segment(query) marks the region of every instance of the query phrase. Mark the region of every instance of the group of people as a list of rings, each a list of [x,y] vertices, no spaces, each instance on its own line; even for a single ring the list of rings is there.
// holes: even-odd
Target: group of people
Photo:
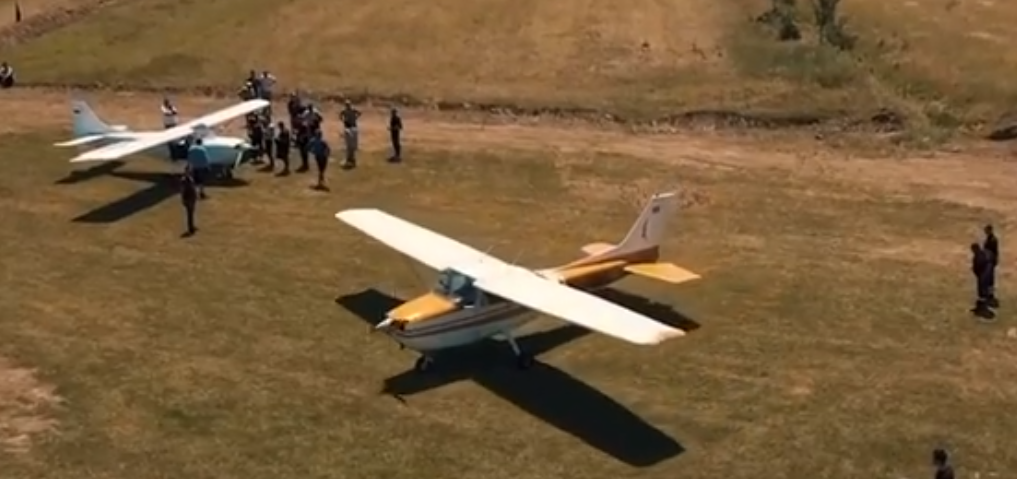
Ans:
[[[249,154],[251,163],[263,165],[261,172],[274,172],[278,160],[283,168],[276,176],[287,176],[291,174],[290,152],[296,149],[301,164],[294,171],[301,173],[309,171],[312,157],[317,168],[317,182],[313,188],[327,192],[326,171],[333,151],[322,129],[324,118],[320,110],[294,90],[289,96],[287,103],[288,122],[281,121],[273,122],[272,105],[246,116],[247,137],[252,148]],[[197,233],[194,217],[197,201],[205,198],[204,185],[209,176],[208,157],[199,138],[183,146],[185,150],[173,156],[188,160],[182,180],[181,195],[186,212],[187,224],[186,237]],[[342,124],[342,136],[345,147],[345,157],[342,163],[344,169],[356,168],[359,145],[359,121],[362,113],[347,100],[339,114],[339,120]],[[241,100],[262,99],[272,101],[276,79],[267,69],[260,74],[252,70],[237,93]],[[403,122],[397,108],[391,108],[388,127],[392,152],[387,161],[402,162],[402,141]],[[178,111],[169,99],[164,99],[161,109],[164,127],[171,128],[177,125]]]
[[[972,313],[984,317],[991,317],[994,309],[999,308],[999,303],[995,293],[995,281],[996,271],[999,261],[999,245],[992,224],[984,226],[985,237],[982,243],[972,243],[970,247],[972,254],[972,271],[976,280],[977,298]]]

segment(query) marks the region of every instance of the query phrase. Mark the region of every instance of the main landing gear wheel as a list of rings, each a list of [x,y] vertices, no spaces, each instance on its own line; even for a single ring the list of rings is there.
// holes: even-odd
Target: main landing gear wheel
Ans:
[[[433,361],[432,359],[426,356],[420,356],[416,361],[414,367],[415,371],[420,372],[426,372],[431,368]]]
[[[523,353],[517,356],[517,365],[519,369],[524,370],[530,369],[534,363],[534,358],[532,355]]]

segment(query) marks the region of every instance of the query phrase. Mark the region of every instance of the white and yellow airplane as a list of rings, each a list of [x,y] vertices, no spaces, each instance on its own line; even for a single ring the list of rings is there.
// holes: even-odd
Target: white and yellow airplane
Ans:
[[[670,263],[659,262],[659,247],[667,220],[675,212],[677,195],[672,192],[654,195],[620,244],[593,243],[581,249],[587,256],[558,267],[534,270],[507,263],[449,238],[376,209],[349,209],[336,214],[337,218],[390,247],[440,272],[438,283],[434,289],[391,310],[375,328],[384,331],[405,347],[422,353],[415,366],[419,372],[430,368],[435,351],[480,341],[490,337],[503,338],[510,344],[522,369],[532,365],[532,357],[521,351],[512,332],[532,318],[524,312],[534,310],[631,343],[649,345],[684,335],[682,331],[585,292],[605,287],[630,273],[677,284],[695,280],[701,276]]]
[[[213,128],[228,121],[265,108],[269,105],[269,101],[257,99],[244,102],[217,111],[164,130],[150,131],[132,131],[122,125],[110,125],[100,119],[85,101],[77,100],[72,101],[73,120],[72,129],[75,139],[58,143],[53,146],[62,147],[99,146],[70,159],[71,163],[112,161],[139,154],[161,157],[172,162],[176,160],[168,145],[196,138],[201,138],[209,157],[210,166],[228,176],[232,176],[232,170],[243,161],[246,152],[253,148],[245,139],[215,135]]]

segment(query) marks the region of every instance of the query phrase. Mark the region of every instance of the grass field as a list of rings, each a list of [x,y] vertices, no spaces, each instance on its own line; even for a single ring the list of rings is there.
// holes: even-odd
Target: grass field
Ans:
[[[5,259],[0,321],[6,372],[0,390],[5,437],[27,451],[0,456],[8,478],[359,477],[755,477],[761,467],[777,478],[919,477],[927,473],[929,448],[944,444],[956,453],[963,473],[1002,474],[1017,467],[1017,456],[1009,448],[1017,423],[1007,411],[1017,397],[1014,343],[1005,313],[998,324],[978,324],[965,313],[970,291],[963,245],[986,220],[1000,221],[1004,240],[1017,193],[1002,189],[1015,166],[997,160],[956,157],[885,162],[780,153],[710,137],[641,137],[609,132],[515,126],[459,127],[456,143],[445,142],[445,125],[435,121],[418,125],[408,164],[388,166],[374,150],[355,173],[332,173],[333,194],[309,191],[310,178],[244,173],[249,186],[214,190],[198,215],[203,229],[196,238],[181,240],[181,209],[154,173],[165,168],[145,160],[97,175],[69,175],[64,156],[46,146],[64,135],[13,123],[0,146],[0,235]],[[346,206],[379,206],[502,256],[535,267],[573,258],[589,240],[616,240],[634,219],[643,195],[680,184],[686,206],[674,221],[665,256],[705,275],[705,280],[679,289],[634,279],[620,283],[615,299],[655,317],[686,317],[690,335],[657,348],[638,348],[541,318],[526,344],[541,355],[539,368],[518,373],[504,345],[484,345],[441,363],[447,369],[430,379],[407,374],[415,357],[381,336],[369,335],[360,315],[377,318],[382,295],[405,297],[427,287],[432,274],[339,224],[331,215]],[[142,99],[101,101],[121,117]],[[17,433],[42,430],[28,445]],[[559,139],[557,152],[542,146],[549,138]],[[1004,306],[1017,300],[1004,285]],[[1007,260],[1002,285],[1011,278]]]
[[[312,192],[310,176],[279,178],[245,169],[241,186],[214,189],[199,211],[199,236],[181,240],[182,212],[160,164],[146,160],[70,173],[67,154],[48,145],[67,136],[67,92],[17,88],[0,93],[0,338],[0,467],[4,479],[123,478],[619,478],[915,478],[927,475],[930,449],[942,445],[954,452],[961,477],[1004,478],[1017,467],[1017,418],[1008,412],[1017,399],[1017,329],[1008,310],[1015,302],[1009,244],[1017,202],[1012,152],[968,143],[927,156],[896,149],[894,158],[863,158],[846,136],[835,151],[796,133],[677,132],[649,135],[579,122],[519,121],[406,109],[408,162],[385,165],[385,113],[365,107],[362,168],[331,172],[332,193]],[[862,115],[885,105],[908,115],[915,137],[991,122],[1010,109],[1017,92],[1011,78],[1017,7],[1001,2],[844,2],[845,13],[861,44],[848,56],[804,44],[777,44],[749,20],[768,6],[763,0],[643,2],[638,9],[601,0],[459,2],[263,0],[110,0],[98,9],[87,0],[21,1],[27,17],[18,26],[0,18],[0,58],[13,62],[25,84],[122,84],[135,92],[90,94],[100,116],[138,128],[159,127],[152,87],[233,88],[249,68],[270,67],[284,83],[324,93],[372,93],[448,101],[596,108],[640,119],[690,109],[772,110]],[[539,356],[537,368],[517,372],[505,344],[484,344],[442,358],[429,377],[410,373],[415,356],[367,329],[393,301],[428,289],[434,274],[336,222],[334,212],[355,205],[380,207],[500,256],[534,267],[575,259],[584,243],[619,240],[650,193],[678,186],[684,199],[663,255],[705,277],[677,288],[633,278],[607,295],[630,309],[687,327],[689,336],[652,348],[635,347],[542,317],[529,327],[522,345]],[[966,246],[990,220],[1002,237],[1001,313],[996,322],[978,322],[967,313],[972,292]],[[175,101],[188,118],[229,101],[180,93]]]
[[[280,75],[286,87],[302,87],[321,92],[402,95],[437,100],[599,108],[639,118],[696,109],[771,110],[795,113],[868,114],[883,106],[903,112],[917,128],[978,127],[1008,112],[1017,96],[1010,74],[1017,60],[1004,46],[1013,41],[1017,7],[1005,2],[887,2],[867,0],[844,2],[843,13],[860,40],[858,48],[849,56],[817,48],[811,36],[799,44],[780,44],[749,20],[769,6],[765,0],[719,2],[696,0],[642,2],[639,8],[605,0],[467,2],[446,0],[425,5],[404,0],[348,1],[131,0],[119,2],[64,28],[0,53],[20,66],[24,81],[51,83],[92,83],[161,86],[208,86],[233,89],[249,68],[269,68]],[[803,1],[800,16],[807,34],[812,15]]]

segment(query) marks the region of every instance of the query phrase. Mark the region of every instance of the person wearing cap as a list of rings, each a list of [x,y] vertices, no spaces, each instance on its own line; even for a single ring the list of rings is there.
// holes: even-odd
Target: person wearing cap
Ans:
[[[389,124],[390,140],[393,152],[392,156],[388,160],[392,162],[401,162],[401,133],[403,128],[403,124],[397,108],[393,107],[390,114]]]

